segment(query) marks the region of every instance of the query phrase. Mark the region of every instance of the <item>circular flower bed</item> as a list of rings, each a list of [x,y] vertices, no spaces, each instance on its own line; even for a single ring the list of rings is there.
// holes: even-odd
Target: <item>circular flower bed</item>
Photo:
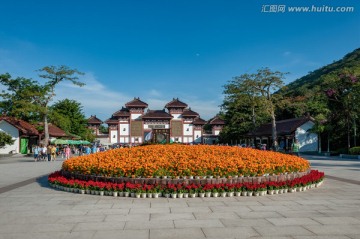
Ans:
[[[63,171],[75,174],[88,175],[97,175],[108,177],[148,178],[165,177],[169,177],[174,178],[179,177],[202,176],[226,177],[243,176],[259,176],[273,174],[281,174],[297,172],[306,172],[310,167],[309,162],[299,157],[270,151],[262,151],[253,149],[224,146],[194,145],[196,146],[173,144],[175,145],[153,145],[149,146],[117,149],[99,153],[72,158],[64,162],[62,168]]]

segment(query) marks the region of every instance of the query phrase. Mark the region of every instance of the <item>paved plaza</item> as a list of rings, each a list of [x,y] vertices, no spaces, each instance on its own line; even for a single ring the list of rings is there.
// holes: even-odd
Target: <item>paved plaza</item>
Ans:
[[[116,198],[105,196],[82,195],[54,190],[47,184],[46,174],[60,169],[62,160],[51,162],[35,162],[29,157],[12,156],[8,158],[0,158],[0,239],[21,238],[47,239],[70,238],[129,238],[133,239],[192,238],[262,238],[325,239],[360,238],[360,161],[335,157],[307,156],[314,168],[325,172],[326,176],[324,184],[319,188],[301,192],[278,195],[255,197],[210,198],[168,199],[163,198],[153,199]]]

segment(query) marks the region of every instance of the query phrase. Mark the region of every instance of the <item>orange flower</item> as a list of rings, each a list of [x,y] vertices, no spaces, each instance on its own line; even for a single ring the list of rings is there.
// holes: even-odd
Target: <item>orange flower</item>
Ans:
[[[62,166],[63,170],[85,174],[100,174],[106,176],[125,176],[130,177],[133,175],[144,177],[164,176],[207,175],[221,176],[244,175],[263,175],[269,173],[275,173],[275,174],[287,172],[306,171],[310,166],[309,162],[304,159],[295,156],[269,151],[262,151],[253,149],[224,146],[196,145],[193,146],[173,144],[175,145],[155,145],[140,147],[127,148],[110,150],[105,152],[72,158],[64,162]]]

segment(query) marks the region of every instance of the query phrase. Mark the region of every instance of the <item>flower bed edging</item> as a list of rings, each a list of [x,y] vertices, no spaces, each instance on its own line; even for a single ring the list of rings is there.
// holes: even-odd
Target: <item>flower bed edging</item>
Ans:
[[[231,183],[209,184],[202,185],[193,183],[189,184],[180,183],[174,184],[169,183],[164,185],[154,184],[143,184],[126,182],[120,183],[87,181],[76,179],[68,179],[62,175],[59,171],[53,173],[49,175],[48,180],[51,186],[58,189],[75,193],[112,196],[116,197],[118,196],[140,198],[148,198],[152,197],[156,198],[161,196],[171,198],[205,197],[206,191],[212,197],[221,195],[222,197],[243,196],[260,196],[287,193],[299,192],[321,186],[324,178],[324,173],[316,170],[311,170],[308,174],[291,180],[274,182],[272,181],[261,183],[246,182],[242,183]]]

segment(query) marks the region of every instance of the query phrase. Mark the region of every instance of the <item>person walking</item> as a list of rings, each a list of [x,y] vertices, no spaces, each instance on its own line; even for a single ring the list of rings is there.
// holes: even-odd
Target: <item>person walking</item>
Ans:
[[[53,146],[49,145],[47,147],[47,160],[50,161],[51,161],[51,151],[52,147]]]
[[[293,142],[291,147],[292,153],[298,156],[299,156],[299,153],[300,145],[297,139],[296,138]]]
[[[65,158],[66,160],[70,158],[71,150],[69,146],[67,145],[64,150],[65,156]]]
[[[56,147],[53,145],[51,148],[51,161],[55,161],[56,159]]]
[[[37,162],[39,158],[39,148],[36,144],[33,149],[34,157],[34,161]]]
[[[41,157],[43,161],[46,161],[47,153],[47,149],[45,145],[41,147]]]

